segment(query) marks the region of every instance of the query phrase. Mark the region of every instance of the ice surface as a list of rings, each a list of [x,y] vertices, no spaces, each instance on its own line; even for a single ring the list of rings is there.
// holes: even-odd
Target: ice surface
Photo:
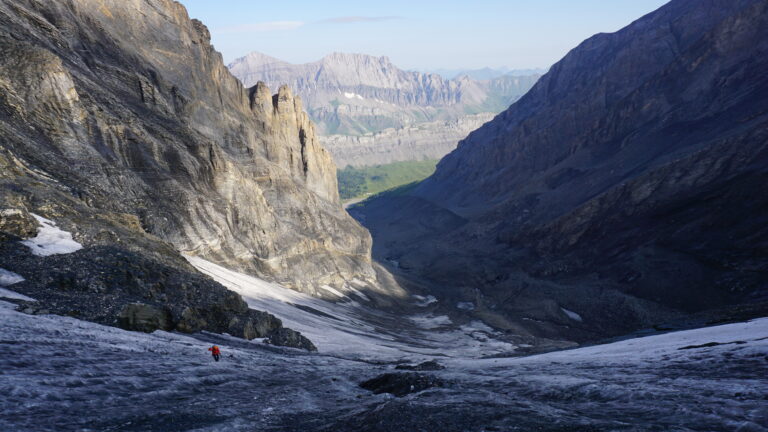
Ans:
[[[581,316],[577,313],[561,307],[561,310],[570,318],[576,321],[582,322],[583,320]]]
[[[252,308],[270,312],[282,320],[285,326],[299,331],[313,341],[320,351],[350,358],[361,358],[380,361],[407,358],[417,360],[447,353],[459,357],[478,357],[483,355],[514,352],[516,346],[506,341],[486,337],[478,338],[475,330],[464,330],[447,326],[452,323],[447,316],[415,315],[409,320],[350,301],[333,303],[309,296],[257,278],[232,271],[199,258],[187,256],[191,264],[223,285],[241,295]]]
[[[0,288],[0,298],[12,299],[28,301],[37,301],[34,299],[29,297],[10,290],[5,288]]]
[[[152,334],[136,333],[60,316],[32,316],[13,311],[13,305],[0,301],[0,328],[5,354],[0,357],[0,430],[41,432],[67,430],[178,431],[309,431],[386,430],[394,432],[418,430],[462,431],[501,430],[683,431],[768,431],[768,406],[764,403],[768,385],[768,319],[661,335],[603,345],[520,358],[467,359],[450,354],[438,360],[448,368],[434,373],[449,384],[400,399],[372,394],[357,387],[360,382],[391,370],[393,365],[357,361],[322,354],[308,355],[236,339],[206,334],[191,336],[158,331]],[[214,363],[206,349],[214,343],[222,347],[222,362]],[[371,428],[349,427],[349,422],[372,417]],[[484,323],[472,322],[466,327],[480,333],[488,331]],[[724,345],[703,346],[715,341]]]
[[[470,332],[484,332],[488,334],[492,334],[497,333],[495,330],[481,321],[473,321],[468,324],[462,325],[460,328],[465,331]]]
[[[66,254],[75,252],[83,248],[81,244],[73,240],[71,233],[62,230],[57,227],[55,222],[35,214],[31,214],[37,219],[41,226],[36,237],[22,242],[31,249],[32,253],[38,256],[47,256],[59,254]]]
[[[0,298],[23,300],[28,301],[34,301],[36,300],[2,287],[6,287],[18,283],[22,282],[25,280],[22,276],[2,268],[0,268]]]
[[[418,295],[413,295],[412,297],[417,300],[416,301],[416,305],[420,307],[427,307],[430,305],[438,302],[438,300],[435,296],[431,295],[424,296]]]
[[[742,353],[768,355],[768,317],[748,322],[689,330],[627,340],[614,343],[561,351],[518,359],[523,362],[534,363],[541,361],[566,361],[570,362],[587,361],[599,361],[603,363],[621,362],[640,363],[656,362],[660,357],[668,356],[676,361],[685,360],[698,357],[704,352],[712,353],[724,350],[720,346],[704,347],[700,349],[680,350],[680,348],[711,343],[748,342],[743,344],[736,344],[725,351],[738,351]]]
[[[474,310],[475,306],[473,302],[461,302],[457,303],[457,308],[461,310],[470,311]]]
[[[337,303],[327,302],[190,257],[194,265],[244,296],[253,308],[270,311],[315,341],[321,353],[309,355],[225,336],[202,334],[192,336],[161,332],[151,334],[133,333],[63,317],[26,315],[13,310],[14,305],[0,301],[0,335],[7,354],[0,357],[0,430],[264,431],[365,430],[412,431],[420,428],[447,432],[492,430],[707,431],[768,431],[768,319],[667,334],[527,357],[499,357],[517,348],[480,320],[428,331],[410,320],[376,311],[352,301]],[[433,358],[448,368],[436,372],[448,385],[399,399],[367,393],[357,384],[393,369],[392,360],[418,361]],[[214,343],[223,348],[223,362],[214,363],[205,349]],[[379,428],[350,427],[359,418]],[[442,316],[419,314],[431,322]]]
[[[22,276],[7,270],[0,268],[0,286],[9,286],[21,282],[25,280]]]

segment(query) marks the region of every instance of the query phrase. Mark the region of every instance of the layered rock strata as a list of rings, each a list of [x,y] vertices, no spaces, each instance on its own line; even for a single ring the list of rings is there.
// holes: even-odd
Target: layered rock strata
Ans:
[[[4,199],[49,217],[60,212],[64,223],[73,222],[73,216],[62,208],[74,208],[53,195],[63,195],[77,202],[78,222],[74,232],[86,246],[95,244],[87,235],[89,220],[103,218],[124,221],[137,236],[156,236],[184,253],[200,256],[232,268],[252,272],[306,292],[315,292],[315,287],[326,283],[340,288],[352,279],[375,285],[376,275],[370,264],[370,236],[340,206],[332,157],[320,144],[301,101],[285,86],[273,94],[264,84],[245,89],[226,69],[219,54],[212,48],[208,31],[200,21],[190,20],[183,6],[171,0],[81,0],[66,2],[15,0],[0,4],[0,154]]]

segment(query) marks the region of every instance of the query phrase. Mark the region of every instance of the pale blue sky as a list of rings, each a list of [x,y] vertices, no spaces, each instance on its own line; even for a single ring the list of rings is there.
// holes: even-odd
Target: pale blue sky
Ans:
[[[523,68],[548,67],[589,36],[602,32],[613,32],[665,4],[667,0],[387,0],[378,1],[358,0],[293,0],[271,1],[247,0],[179,0],[188,8],[191,17],[200,19],[210,28],[214,44],[228,62],[254,50],[294,63],[314,61],[328,53],[336,51],[388,56],[401,68],[416,69],[501,67]]]

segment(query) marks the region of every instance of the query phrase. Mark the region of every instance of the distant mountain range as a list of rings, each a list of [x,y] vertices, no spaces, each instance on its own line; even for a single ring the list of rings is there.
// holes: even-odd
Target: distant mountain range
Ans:
[[[422,72],[426,73],[437,74],[446,79],[455,79],[462,76],[466,76],[472,79],[481,81],[484,80],[490,80],[505,76],[519,76],[542,75],[546,73],[548,69],[542,68],[516,69],[511,69],[506,67],[496,68],[485,67],[477,69],[445,69],[423,70]]]
[[[490,115],[500,112],[528,91],[538,79],[539,75],[506,75],[487,80],[478,80],[465,76],[450,80],[436,74],[404,71],[394,66],[388,58],[357,54],[333,53],[315,62],[304,64],[293,64],[255,52],[233,62],[228,68],[248,87],[262,81],[272,88],[287,84],[301,97],[310,116],[316,123],[324,145],[328,147],[339,166],[376,164],[397,161],[441,157],[453,149],[458,141],[480,125],[478,118],[488,121]],[[452,133],[445,136],[446,124]],[[359,140],[363,135],[371,139]],[[390,147],[392,151],[378,151]]]

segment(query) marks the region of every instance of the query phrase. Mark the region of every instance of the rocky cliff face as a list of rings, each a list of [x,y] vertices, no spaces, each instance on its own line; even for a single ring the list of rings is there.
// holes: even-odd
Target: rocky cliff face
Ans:
[[[284,86],[274,94],[263,83],[247,89],[231,75],[210,43],[207,27],[189,17],[181,4],[170,0],[78,0],[63,2],[15,0],[0,4],[0,151],[3,202],[7,207],[24,208],[57,220],[87,247],[120,243],[175,262],[173,249],[206,258],[229,267],[250,271],[310,293],[324,283],[343,289],[347,281],[375,285],[376,275],[370,264],[370,235],[340,208],[332,157],[320,144],[300,99]],[[158,246],[161,239],[174,247]]]
[[[484,113],[483,114],[467,115],[455,120],[418,123],[413,125],[399,128],[390,128],[361,136],[335,135],[320,138],[320,142],[331,152],[338,166],[368,166],[413,160],[439,159],[454,150],[461,139],[493,118],[494,114]]]
[[[768,224],[768,200],[758,192],[768,181],[768,80],[763,72],[768,66],[768,2],[758,0],[679,2],[673,2],[616,33],[597,35],[583,43],[552,68],[520,101],[468,137],[438,165],[437,173],[405,196],[383,198],[357,213],[374,234],[378,254],[419,275],[454,286],[443,294],[474,305],[476,314],[492,315],[509,328],[519,325],[536,327],[542,332],[570,332],[587,324],[602,335],[660,321],[659,312],[692,312],[741,302],[765,300],[768,289]],[[562,310],[578,313],[579,321]]]
[[[359,54],[333,53],[313,63],[295,65],[255,52],[230,64],[229,69],[247,86],[260,81],[273,85],[289,84],[300,94],[306,94],[306,99],[314,105],[323,95],[316,90],[330,90],[339,95],[339,90],[397,105],[438,106],[458,104],[462,98],[461,91],[466,87],[466,83],[444,79],[438,75],[404,71],[399,69],[386,57],[377,57]]]
[[[499,112],[530,89],[539,76],[506,76],[484,81],[477,81],[464,76],[449,81],[436,74],[403,71],[392,64],[388,58],[356,54],[334,53],[314,63],[295,65],[258,53],[253,53],[230,64],[229,68],[247,87],[261,81],[271,86],[287,84],[305,99],[310,116],[317,124],[324,143],[332,153],[339,166],[386,163],[395,161],[421,159],[426,155],[441,157],[454,148],[456,143],[479,125],[474,114]],[[403,139],[396,147],[390,138],[394,133]],[[446,131],[438,125],[451,125]],[[360,152],[350,153],[351,148],[357,148]]]

